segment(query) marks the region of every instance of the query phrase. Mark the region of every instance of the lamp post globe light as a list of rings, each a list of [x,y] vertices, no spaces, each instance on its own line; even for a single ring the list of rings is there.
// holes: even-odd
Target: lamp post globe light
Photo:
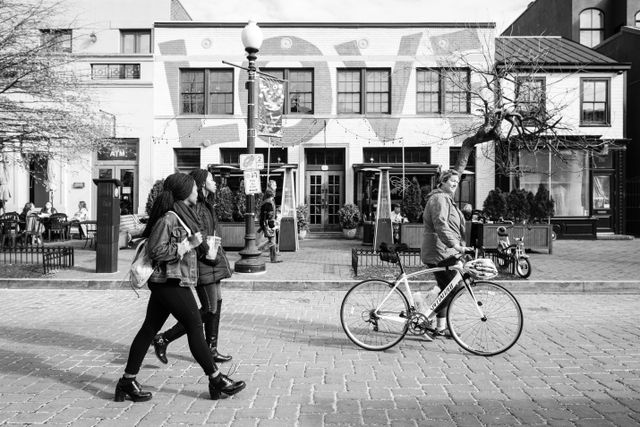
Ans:
[[[255,62],[257,58],[256,54],[259,50],[263,40],[262,31],[254,21],[249,21],[242,31],[241,39],[247,53],[248,65],[248,79],[246,83],[246,88],[248,92],[247,125],[247,142],[248,154],[255,154],[255,139],[256,135],[255,124],[255,73],[256,69]],[[255,210],[255,198],[254,194],[246,194],[246,201],[245,226],[245,247],[239,252],[241,259],[236,262],[234,268],[235,272],[242,273],[257,273],[264,272],[266,268],[264,261],[260,260],[261,252],[256,245]]]

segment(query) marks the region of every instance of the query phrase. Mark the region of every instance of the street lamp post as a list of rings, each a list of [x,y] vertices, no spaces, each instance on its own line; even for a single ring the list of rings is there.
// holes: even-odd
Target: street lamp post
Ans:
[[[256,69],[255,62],[257,58],[256,54],[261,46],[263,38],[261,30],[254,21],[249,21],[242,31],[242,41],[247,53],[248,65],[248,78],[246,85],[248,92],[247,125],[247,140],[248,154],[255,154],[255,141],[256,133],[254,119],[255,121],[255,107],[254,103],[255,95],[255,73]],[[234,271],[240,273],[257,273],[264,272],[266,268],[264,261],[260,260],[261,251],[256,247],[255,210],[255,198],[254,194],[246,194],[246,201],[245,226],[245,246],[239,253],[242,258],[235,263]]]

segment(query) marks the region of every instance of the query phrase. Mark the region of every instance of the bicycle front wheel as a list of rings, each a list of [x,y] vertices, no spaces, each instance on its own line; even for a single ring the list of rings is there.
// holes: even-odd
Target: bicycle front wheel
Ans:
[[[493,282],[479,281],[471,285],[473,297],[466,287],[462,287],[453,297],[449,305],[447,318],[450,331],[455,341],[464,349],[474,354],[485,356],[493,356],[506,351],[516,343],[521,334],[523,327],[523,316],[521,308],[517,300],[507,289]]]
[[[392,347],[402,340],[407,332],[409,324],[409,305],[405,295],[399,289],[393,289],[393,284],[383,280],[365,280],[355,285],[348,291],[343,300],[340,313],[341,323],[346,334],[353,343],[367,350],[385,350]]]

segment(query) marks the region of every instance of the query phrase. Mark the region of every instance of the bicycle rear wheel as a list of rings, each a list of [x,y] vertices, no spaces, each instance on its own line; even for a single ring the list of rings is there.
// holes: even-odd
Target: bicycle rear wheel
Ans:
[[[462,287],[453,297],[449,305],[447,318],[450,331],[455,341],[464,349],[474,354],[485,356],[493,356],[506,351],[516,343],[521,334],[523,327],[523,316],[521,308],[517,300],[507,289],[493,282],[479,281],[470,286],[475,297],[476,303],[466,287]]]
[[[347,336],[357,345],[368,350],[385,350],[392,347],[402,340],[407,333],[408,327],[409,304],[404,294],[396,288],[392,290],[393,284],[383,280],[365,280],[355,285],[348,291],[343,300],[340,312],[341,324]]]

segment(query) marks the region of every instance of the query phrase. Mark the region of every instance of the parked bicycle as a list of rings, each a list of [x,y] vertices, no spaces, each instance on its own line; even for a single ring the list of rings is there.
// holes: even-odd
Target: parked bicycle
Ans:
[[[496,258],[498,267],[505,269],[512,267],[515,272],[522,278],[527,278],[531,275],[532,269],[531,263],[529,259],[529,255],[526,254],[524,244],[524,230],[522,236],[518,237],[514,237],[515,243],[511,243],[507,229],[513,229],[514,225],[512,221],[510,226],[501,226],[497,228],[498,240],[498,244],[496,252]]]
[[[364,280],[353,286],[344,297],[340,311],[341,324],[348,338],[357,345],[368,350],[386,350],[396,345],[410,332],[416,335],[434,332],[435,313],[451,293],[453,297],[447,300],[448,308],[447,323],[453,339],[464,349],[476,355],[491,356],[507,351],[518,341],[523,328],[523,314],[517,299],[505,288],[488,280],[497,276],[496,267],[490,259],[477,258],[464,262],[463,255],[452,256],[439,263],[437,267],[424,269],[407,274],[398,254],[406,245],[387,246],[384,242],[380,247],[379,255],[382,260],[398,265],[401,274],[392,282],[381,279]],[[456,276],[431,304],[426,313],[422,313],[417,310],[409,282],[412,277],[447,270],[456,271]]]

